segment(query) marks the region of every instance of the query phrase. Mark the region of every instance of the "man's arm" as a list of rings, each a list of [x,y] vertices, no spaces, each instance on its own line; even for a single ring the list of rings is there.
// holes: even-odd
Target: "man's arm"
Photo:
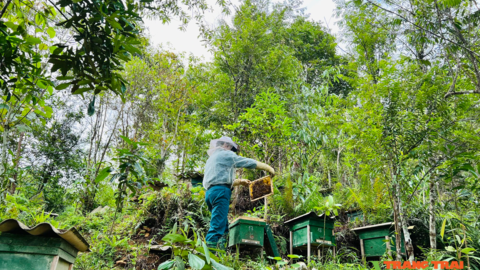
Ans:
[[[233,187],[238,186],[248,186],[251,182],[250,180],[244,179],[236,179],[233,183]]]
[[[243,168],[254,169],[265,170],[272,174],[276,174],[275,173],[274,169],[270,166],[264,163],[252,159],[239,156],[232,152],[229,153],[233,159],[233,164],[235,168]]]

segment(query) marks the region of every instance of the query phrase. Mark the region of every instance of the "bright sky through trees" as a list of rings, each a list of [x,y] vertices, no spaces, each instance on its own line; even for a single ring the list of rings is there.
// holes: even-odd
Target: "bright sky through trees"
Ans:
[[[191,53],[196,56],[203,56],[207,60],[211,59],[211,54],[205,46],[203,45],[199,35],[200,34],[198,25],[192,20],[184,32],[179,30],[180,21],[178,19],[174,19],[168,24],[163,25],[159,20],[144,19],[146,25],[149,31],[152,43],[167,45],[168,48],[171,48],[178,52],[187,52],[187,54]],[[331,0],[309,0],[304,2],[304,7],[306,7],[306,13],[310,14],[309,18],[320,22],[324,25],[331,29],[332,33],[335,34],[338,32],[338,27],[335,22],[338,21],[334,16],[335,3]],[[205,18],[210,25],[213,25],[222,18],[221,10],[217,7],[214,6],[215,2],[214,0],[210,0],[211,5],[215,7],[213,12],[208,12]],[[238,5],[238,1],[231,1],[237,5]]]

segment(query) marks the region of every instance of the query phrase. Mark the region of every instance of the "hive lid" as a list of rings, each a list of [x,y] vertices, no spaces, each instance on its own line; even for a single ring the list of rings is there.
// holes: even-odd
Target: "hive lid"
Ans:
[[[359,231],[367,229],[382,227],[389,226],[391,226],[395,223],[393,222],[386,222],[388,223],[383,223],[379,224],[371,225],[363,227],[355,228],[351,230],[353,231]]]
[[[231,222],[229,226],[230,229],[240,223],[244,224],[248,224],[261,226],[265,226],[266,224],[265,220],[263,219],[252,217],[238,217],[238,218]]]
[[[305,214],[301,215],[289,220],[284,222],[284,224],[290,223],[291,222],[298,221],[303,218],[309,217],[318,218],[323,218],[324,214],[318,215],[314,212],[312,211]],[[330,217],[331,221],[332,220],[336,219],[334,217]]]
[[[80,234],[74,227],[68,230],[61,230],[56,228],[49,223],[41,223],[31,228],[27,226],[19,221],[15,219],[7,219],[0,223],[0,232],[11,233],[27,233],[31,235],[37,236],[42,235],[55,235],[62,238],[78,250],[82,252],[89,251],[89,244]]]

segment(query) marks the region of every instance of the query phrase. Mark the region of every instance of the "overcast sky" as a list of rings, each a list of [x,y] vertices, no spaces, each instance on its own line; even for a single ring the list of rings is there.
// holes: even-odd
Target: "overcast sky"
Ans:
[[[176,52],[185,52],[198,57],[202,57],[207,61],[211,59],[211,53],[203,45],[199,37],[199,29],[193,20],[184,31],[179,30],[180,23],[179,20],[172,20],[168,25],[163,25],[160,21],[148,20],[144,19],[145,23],[149,30],[151,41],[155,44],[169,45],[168,47]],[[310,14],[310,19],[317,21],[321,21],[324,25],[329,27],[334,34],[338,31],[333,14],[335,7],[335,5],[332,0],[304,0],[304,7],[306,7],[306,13]],[[213,12],[208,12],[205,17],[209,24],[213,24],[217,21],[222,18],[222,14],[218,8],[214,8]],[[208,0],[208,2],[216,3],[214,0]]]

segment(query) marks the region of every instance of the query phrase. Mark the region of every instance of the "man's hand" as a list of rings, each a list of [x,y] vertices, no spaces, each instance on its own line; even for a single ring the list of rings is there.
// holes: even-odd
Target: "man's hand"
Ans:
[[[233,186],[240,186],[240,185],[244,186],[248,186],[251,182],[250,180],[244,179],[236,179],[233,184]]]

